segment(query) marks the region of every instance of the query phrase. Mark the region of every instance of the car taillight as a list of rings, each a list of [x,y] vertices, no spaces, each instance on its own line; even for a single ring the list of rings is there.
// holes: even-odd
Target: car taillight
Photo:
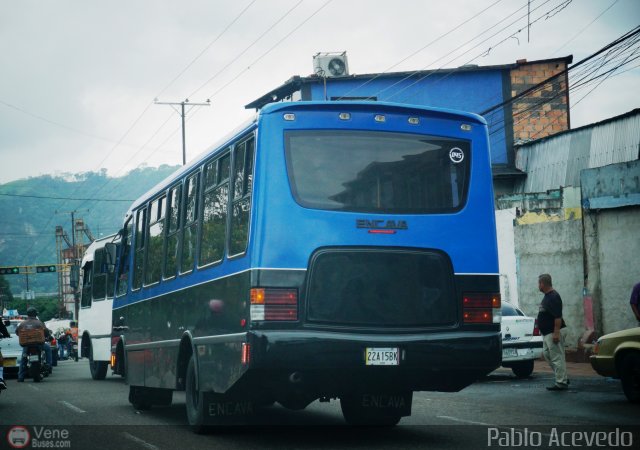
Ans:
[[[463,296],[463,322],[471,324],[480,323],[501,323],[501,298],[499,293],[465,293]]]
[[[296,289],[282,289],[254,288],[250,290],[250,300],[251,304],[250,311],[250,317],[252,321],[293,321],[298,319],[298,294]]]
[[[537,319],[535,319],[534,324],[533,336],[540,336],[540,331],[538,326],[538,322]]]

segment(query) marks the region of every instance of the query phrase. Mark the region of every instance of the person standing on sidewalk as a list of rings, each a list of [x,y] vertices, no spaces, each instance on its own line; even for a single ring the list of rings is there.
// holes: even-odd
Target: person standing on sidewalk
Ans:
[[[630,304],[635,317],[638,322],[638,326],[640,326],[640,283],[637,283],[633,288],[631,293]]]
[[[537,321],[540,331],[543,336],[543,355],[545,359],[551,367],[555,376],[555,384],[547,387],[547,390],[556,391],[567,390],[568,386],[568,382],[565,355],[565,351],[566,325],[563,319],[562,312],[562,301],[558,292],[553,288],[551,275],[547,274],[543,274],[538,277],[538,284],[539,290],[545,294],[540,305]]]

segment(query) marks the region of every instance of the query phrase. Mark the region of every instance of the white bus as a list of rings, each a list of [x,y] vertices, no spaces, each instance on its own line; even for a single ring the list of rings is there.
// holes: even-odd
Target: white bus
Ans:
[[[81,305],[78,323],[78,328],[80,356],[88,358],[91,375],[94,380],[101,380],[105,378],[111,358],[112,334],[112,310],[115,275],[113,271],[109,272],[104,246],[105,244],[116,240],[116,234],[92,242],[85,252],[81,265]]]

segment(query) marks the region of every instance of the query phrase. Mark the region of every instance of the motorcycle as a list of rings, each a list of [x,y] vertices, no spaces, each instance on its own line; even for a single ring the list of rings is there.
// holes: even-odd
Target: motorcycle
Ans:
[[[52,369],[46,361],[45,351],[41,345],[27,345],[25,353],[27,374],[36,382],[40,382],[44,378],[48,376],[52,373]]]
[[[70,348],[69,355],[69,359],[72,359],[77,362],[79,357],[78,354],[78,344],[76,340],[73,340]]]

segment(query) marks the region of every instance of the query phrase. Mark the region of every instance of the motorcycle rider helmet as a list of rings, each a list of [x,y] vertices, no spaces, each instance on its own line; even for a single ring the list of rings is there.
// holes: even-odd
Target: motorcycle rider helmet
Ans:
[[[27,316],[30,317],[37,317],[38,313],[37,309],[34,307],[29,307],[27,310]]]

